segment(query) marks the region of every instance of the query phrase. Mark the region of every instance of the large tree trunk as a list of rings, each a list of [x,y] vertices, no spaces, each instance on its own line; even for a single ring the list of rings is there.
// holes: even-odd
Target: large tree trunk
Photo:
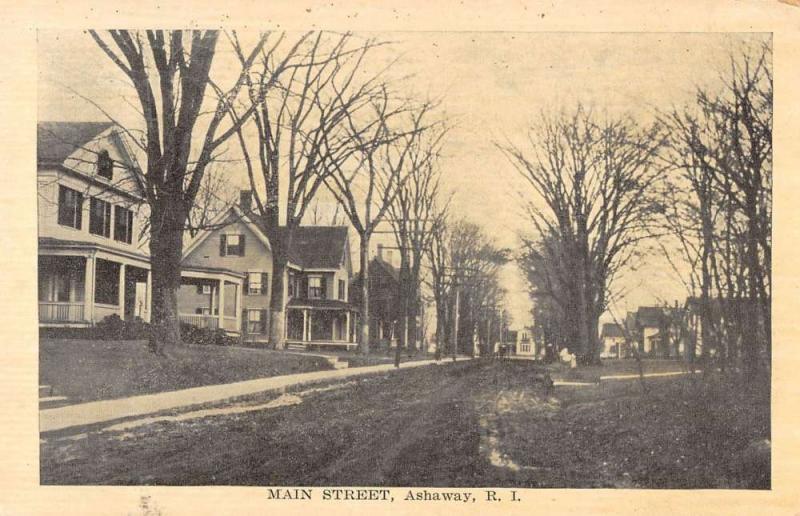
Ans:
[[[177,296],[180,283],[184,217],[181,209],[163,209],[155,206],[151,213],[151,232],[150,243],[152,288],[151,327],[148,346],[153,353],[164,357],[166,348],[181,345],[180,326],[178,315]]]
[[[369,250],[369,234],[360,234],[360,272],[361,282],[360,286],[361,292],[361,312],[359,320],[359,331],[358,348],[360,353],[365,354],[369,354]]]
[[[270,346],[274,349],[284,349],[286,345],[285,321],[286,319],[285,296],[285,291],[284,282],[287,270],[287,253],[284,245],[277,249],[273,246],[273,270],[271,284],[270,311],[270,323],[269,338]]]
[[[411,270],[409,288],[407,292],[408,298],[407,328],[408,332],[408,348],[409,352],[416,352],[419,344],[418,339],[418,323],[419,311],[418,276]]]
[[[437,360],[441,359],[442,354],[445,342],[446,342],[447,310],[445,301],[441,295],[435,295],[436,317],[436,340],[435,359]]]
[[[747,298],[743,306],[738,307],[745,319],[746,324],[744,330],[742,347],[744,363],[744,372],[750,378],[754,377],[760,368],[761,357],[760,353],[758,325],[759,305],[759,292],[758,287],[761,274],[761,266],[759,261],[758,242],[758,232],[756,214],[756,200],[754,192],[746,192],[747,236],[746,253],[748,282]]]

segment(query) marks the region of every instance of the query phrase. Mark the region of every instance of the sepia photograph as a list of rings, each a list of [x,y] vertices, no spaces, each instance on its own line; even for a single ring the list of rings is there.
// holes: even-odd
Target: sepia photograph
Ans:
[[[250,28],[36,30],[36,47],[36,217],[38,311],[38,471],[42,486],[258,486],[266,499],[305,499],[315,487],[334,499],[490,502],[493,490],[551,488],[768,490],[772,489],[773,33],[764,32],[394,31],[282,30],[254,19]]]

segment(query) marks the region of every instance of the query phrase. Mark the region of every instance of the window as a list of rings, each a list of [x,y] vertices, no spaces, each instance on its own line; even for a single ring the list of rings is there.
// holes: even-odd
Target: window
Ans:
[[[66,276],[59,275],[54,277],[55,285],[55,300],[59,302],[70,302],[70,278]]]
[[[83,195],[79,192],[61,185],[59,185],[58,218],[58,223],[62,225],[72,227],[76,229],[81,229],[82,225],[82,209]]]
[[[111,180],[113,176],[113,161],[106,150],[102,150],[98,153],[97,166],[97,174],[102,177]]]
[[[266,311],[258,309],[249,309],[246,311],[247,323],[247,332],[250,334],[262,334],[266,332]]]
[[[111,204],[97,198],[92,197],[90,200],[90,220],[89,229],[90,233],[106,237],[110,237],[111,221]]]
[[[259,271],[250,271],[248,274],[246,289],[247,295],[257,295],[266,294],[267,290],[267,274]]]
[[[195,313],[198,315],[209,316],[210,314],[210,309],[207,307],[200,307],[196,308]]]
[[[245,235],[241,234],[222,234],[220,237],[220,256],[245,256]]]
[[[210,295],[212,291],[212,286],[209,284],[198,284],[197,287],[197,294]]]
[[[311,299],[324,299],[324,278],[320,276],[309,276],[308,281],[308,297]]]
[[[99,304],[104,304],[117,306],[119,302],[119,285],[120,263],[97,259],[96,263],[95,278],[95,302]]]
[[[344,301],[345,299],[345,281],[340,279],[339,281],[338,279],[338,299]]]
[[[133,213],[132,211],[120,206],[114,206],[114,240],[127,243],[132,243],[133,221]]]

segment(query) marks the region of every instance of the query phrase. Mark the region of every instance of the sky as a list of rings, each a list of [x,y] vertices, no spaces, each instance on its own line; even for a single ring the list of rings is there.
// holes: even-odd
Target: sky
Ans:
[[[440,108],[451,124],[441,161],[443,188],[453,192],[452,214],[480,224],[499,246],[517,249],[520,235],[532,230],[521,211],[520,197],[530,197],[532,193],[495,146],[495,142],[523,142],[527,130],[542,112],[574,108],[579,102],[611,115],[628,115],[647,123],[657,110],[690,103],[696,86],[716,88],[731,52],[747,41],[766,37],[758,34],[696,33],[523,33],[501,32],[395,32],[358,34],[391,42],[370,55],[366,65],[378,71],[393,62],[389,74],[402,81],[403,89],[415,97],[440,99]],[[126,98],[133,99],[130,87],[122,74],[84,32],[43,31],[38,33],[38,115],[40,120],[108,120],[103,110],[124,124],[137,125],[140,116]],[[663,257],[653,254],[635,271],[628,271],[617,281],[627,294],[613,309],[618,317],[639,306],[685,298],[687,293]],[[530,304],[524,279],[513,263],[502,271],[502,283],[508,292],[506,304],[516,327],[530,324]],[[234,64],[227,41],[221,39],[211,76],[224,77]],[[232,184],[247,187],[245,170],[229,170]],[[380,242],[391,245],[386,236],[374,238],[373,247]],[[323,209],[331,207],[323,197]]]

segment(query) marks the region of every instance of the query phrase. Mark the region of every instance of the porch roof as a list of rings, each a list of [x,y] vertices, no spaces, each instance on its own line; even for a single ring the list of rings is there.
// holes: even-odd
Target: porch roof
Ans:
[[[125,250],[95,242],[60,239],[49,237],[38,237],[38,246],[39,250],[56,249],[71,249],[88,251],[91,250],[101,250],[110,254],[116,254],[122,256],[146,261],[148,265],[150,260],[148,254],[133,249],[129,250]]]
[[[357,307],[349,303],[340,300],[326,299],[302,299],[292,298],[287,305],[287,308],[303,308],[314,309],[339,310],[358,311]]]
[[[202,273],[216,275],[220,275],[232,277],[239,279],[242,279],[246,277],[246,273],[239,272],[224,268],[199,266],[188,266],[181,264],[181,272],[183,276],[185,272],[186,274],[196,273]]]

